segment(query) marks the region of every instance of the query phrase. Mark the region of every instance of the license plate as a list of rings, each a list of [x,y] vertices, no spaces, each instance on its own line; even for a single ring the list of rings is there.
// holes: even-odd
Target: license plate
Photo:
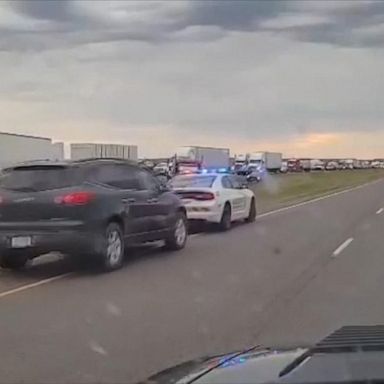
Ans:
[[[23,248],[30,247],[32,243],[32,238],[29,236],[20,236],[16,237],[13,237],[11,240],[11,247],[14,248]]]

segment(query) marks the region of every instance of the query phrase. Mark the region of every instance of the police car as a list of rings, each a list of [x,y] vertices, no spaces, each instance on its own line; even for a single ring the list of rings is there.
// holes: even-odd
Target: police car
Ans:
[[[187,216],[189,220],[201,220],[218,224],[221,230],[228,230],[231,226],[231,222],[239,220],[244,220],[248,222],[254,222],[256,217],[256,203],[254,193],[244,184],[239,176],[231,174],[204,170],[200,172],[191,174],[175,176],[170,183],[171,189],[182,199],[187,212]]]

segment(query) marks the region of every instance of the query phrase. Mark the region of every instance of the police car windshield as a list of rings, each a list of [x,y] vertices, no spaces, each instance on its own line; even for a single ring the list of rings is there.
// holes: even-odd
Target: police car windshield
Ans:
[[[200,187],[203,187],[210,188],[216,178],[216,176],[210,176],[196,175],[190,176],[178,176],[173,179],[170,185],[174,188]]]

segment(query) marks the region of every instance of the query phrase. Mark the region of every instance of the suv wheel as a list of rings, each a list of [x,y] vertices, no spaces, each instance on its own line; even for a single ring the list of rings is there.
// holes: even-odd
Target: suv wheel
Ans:
[[[104,235],[105,239],[104,238],[105,243],[103,252],[101,256],[102,256],[103,269],[106,271],[110,271],[118,269],[122,267],[124,259],[124,240],[122,230],[120,226],[116,223],[110,223],[107,227]]]
[[[165,241],[165,248],[171,250],[179,250],[185,247],[187,239],[188,233],[187,224],[187,220],[186,215],[182,212],[178,212],[176,218],[175,224],[168,237]]]

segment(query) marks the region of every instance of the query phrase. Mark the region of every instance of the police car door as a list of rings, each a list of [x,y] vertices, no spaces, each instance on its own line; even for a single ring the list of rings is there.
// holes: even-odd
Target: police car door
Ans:
[[[231,202],[232,212],[232,220],[238,219],[244,216],[245,207],[246,203],[246,197],[242,190],[240,184],[233,183],[232,177],[228,176],[224,176],[222,179],[222,185],[225,191],[225,197]]]
[[[233,207],[235,214],[235,219],[239,219],[243,218],[247,216],[248,212],[247,204],[249,199],[246,189],[243,189],[242,185],[239,180],[236,176],[230,175],[229,177],[232,187],[232,193],[234,197]]]

